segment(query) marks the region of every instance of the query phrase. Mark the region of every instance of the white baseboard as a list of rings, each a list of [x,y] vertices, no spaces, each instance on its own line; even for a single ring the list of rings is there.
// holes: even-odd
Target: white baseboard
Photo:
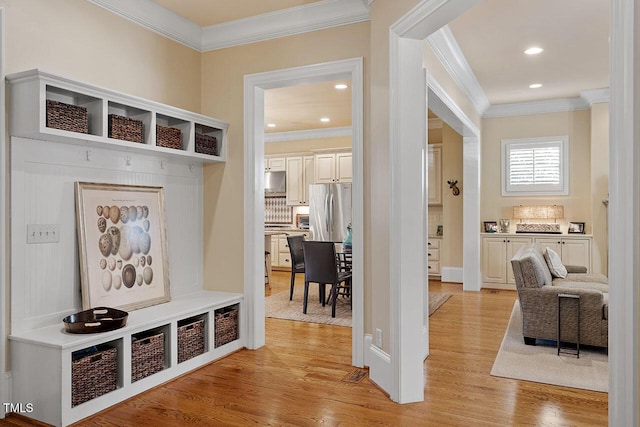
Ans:
[[[446,282],[463,283],[463,268],[459,267],[443,267],[441,275],[441,281]]]
[[[0,379],[0,402],[5,403],[12,402],[11,372],[5,372]],[[4,403],[0,409],[0,419],[4,418],[6,414],[5,409]]]
[[[392,373],[390,355],[385,352],[381,349],[374,345],[370,344],[366,353],[365,360],[368,359],[369,375],[370,379],[379,387],[390,395],[391,394],[392,378]],[[369,335],[369,343],[371,340],[371,335]]]

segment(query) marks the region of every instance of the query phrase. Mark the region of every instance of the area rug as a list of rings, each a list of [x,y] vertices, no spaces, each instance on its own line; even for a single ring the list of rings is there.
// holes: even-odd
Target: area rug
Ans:
[[[503,377],[561,386],[603,392],[607,392],[609,378],[607,350],[594,347],[580,347],[580,358],[566,354],[557,355],[556,343],[552,341],[544,341],[538,340],[535,346],[525,345],[523,341],[521,312],[519,302],[516,300],[507,329],[491,372],[492,376]]]
[[[331,318],[331,307],[328,303],[324,308],[318,300],[318,285],[311,285],[309,292],[309,297],[307,311],[306,315],[302,313],[303,299],[303,286],[295,286],[293,300],[289,302],[289,292],[287,291],[268,296],[265,301],[266,309],[266,317],[308,322],[351,327],[351,310],[347,299],[340,297],[336,306],[336,318]],[[443,305],[451,296],[451,294],[429,292],[429,316]]]

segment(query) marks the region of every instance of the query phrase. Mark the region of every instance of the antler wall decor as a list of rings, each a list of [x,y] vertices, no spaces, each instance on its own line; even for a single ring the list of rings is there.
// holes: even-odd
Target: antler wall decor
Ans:
[[[448,180],[447,182],[452,190],[452,194],[455,196],[457,196],[460,194],[460,190],[457,186],[458,181],[456,180]]]

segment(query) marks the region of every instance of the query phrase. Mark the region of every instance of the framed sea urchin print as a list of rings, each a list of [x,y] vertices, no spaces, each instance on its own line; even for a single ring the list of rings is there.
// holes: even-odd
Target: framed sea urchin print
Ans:
[[[83,309],[105,306],[125,310],[133,310],[170,301],[170,290],[163,188],[155,187],[119,185],[98,183],[75,182],[77,223]]]

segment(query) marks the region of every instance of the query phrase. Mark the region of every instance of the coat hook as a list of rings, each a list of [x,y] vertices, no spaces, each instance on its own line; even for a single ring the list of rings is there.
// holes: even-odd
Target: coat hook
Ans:
[[[192,172],[195,166],[192,162],[190,165],[189,163],[189,168],[191,172]]]
[[[125,156],[125,162],[127,166],[131,166],[131,157],[127,156],[126,158]]]
[[[166,161],[162,160],[160,162],[160,167],[161,169],[165,169],[165,162]]]
[[[87,161],[91,161],[91,152],[92,151],[88,150],[86,152],[86,159]]]
[[[452,190],[452,194],[455,196],[457,196],[460,194],[460,190],[457,186],[458,181],[456,180],[449,180],[447,182]]]

